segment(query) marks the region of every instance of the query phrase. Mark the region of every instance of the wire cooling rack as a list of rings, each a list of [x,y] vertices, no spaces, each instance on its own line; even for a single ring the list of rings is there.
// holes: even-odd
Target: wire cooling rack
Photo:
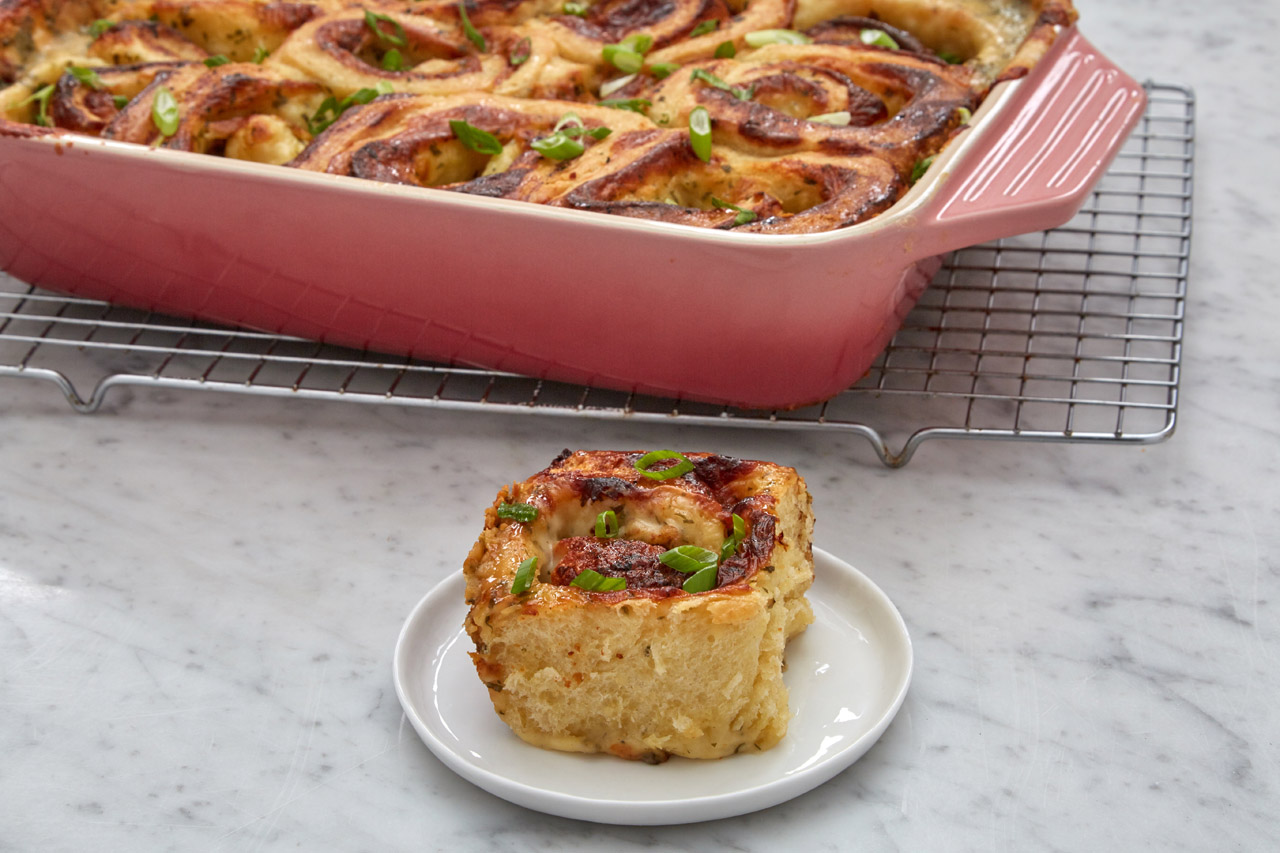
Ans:
[[[1185,87],[1148,83],[1149,105],[1144,118],[1080,213],[1067,226],[964,249],[949,256],[899,333],[862,381],[823,404],[792,411],[749,411],[556,383],[500,372],[402,360],[269,334],[223,328],[44,292],[0,273],[0,374],[44,379],[58,385],[76,410],[93,413],[114,386],[145,385],[414,406],[792,430],[835,430],[864,435],[887,466],[902,466],[927,438],[1149,443],[1169,437],[1175,426],[1190,240],[1194,146],[1194,95]]]

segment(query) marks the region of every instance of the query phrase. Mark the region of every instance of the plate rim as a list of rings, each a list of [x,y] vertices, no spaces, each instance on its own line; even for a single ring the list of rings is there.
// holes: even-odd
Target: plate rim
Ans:
[[[698,797],[641,801],[583,796],[545,788],[537,788],[472,763],[436,735],[419,712],[418,705],[407,694],[408,662],[421,656],[421,649],[409,649],[409,640],[419,627],[424,613],[446,595],[461,604],[466,583],[461,571],[453,572],[434,585],[412,609],[398,632],[392,663],[393,683],[404,714],[431,753],[454,773],[488,793],[531,810],[567,818],[614,825],[674,825],[726,818],[774,806],[812,790],[854,764],[880,739],[900,710],[914,675],[914,647],[904,618],[887,594],[859,569],[816,546],[812,547],[815,565],[822,560],[854,582],[888,618],[904,657],[893,696],[872,727],[839,750],[808,767],[742,788]],[[450,635],[455,643],[463,630],[461,624]],[[519,745],[532,749],[539,748],[519,740]]]

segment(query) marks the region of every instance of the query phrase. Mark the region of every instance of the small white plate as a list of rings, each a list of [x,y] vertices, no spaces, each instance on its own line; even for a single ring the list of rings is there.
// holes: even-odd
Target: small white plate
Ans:
[[[545,751],[521,741],[497,716],[467,654],[474,647],[460,626],[465,615],[463,578],[460,573],[447,578],[424,597],[403,625],[396,647],[393,666],[396,690],[408,718],[430,750],[453,771],[492,794],[525,807],[560,816],[602,823],[638,825],[680,824],[728,817],[776,805],[817,787],[859,759],[885,731],[904,699],[912,675],[912,647],[904,622],[886,595],[854,567],[814,548],[816,582],[808,594],[815,611],[815,623],[788,645],[786,680],[793,717],[784,740],[769,751],[702,762],[674,757],[658,767],[608,756]]]

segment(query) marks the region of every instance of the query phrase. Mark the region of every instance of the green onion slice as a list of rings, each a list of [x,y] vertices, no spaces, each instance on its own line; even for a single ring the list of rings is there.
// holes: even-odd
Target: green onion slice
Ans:
[[[719,44],[714,51],[714,57],[718,59],[734,58],[736,55],[736,47],[732,41],[726,41]]]
[[[536,573],[537,561],[537,557],[529,557],[521,563],[516,572],[512,583],[511,590],[511,594],[521,594],[527,591],[531,588]]]
[[[152,121],[163,137],[168,137],[175,134],[179,125],[179,107],[173,94],[167,87],[161,86],[156,91],[152,105]]]
[[[513,67],[521,65],[530,58],[532,49],[531,39],[526,36],[518,42],[512,50],[509,56],[509,62]]]
[[[35,91],[16,106],[22,106],[33,102],[37,104],[36,124],[45,127],[49,127],[53,125],[48,116],[48,110],[49,102],[55,90],[54,84],[48,84]]]
[[[603,59],[625,74],[633,74],[639,72],[643,66],[643,59],[642,55],[628,48],[618,44],[610,44],[602,47],[602,55]]]
[[[704,162],[710,162],[712,147],[712,136],[709,112],[704,107],[698,106],[691,111],[689,117],[690,143],[695,154]]]
[[[619,533],[619,522],[615,510],[607,510],[598,514],[595,521],[594,529],[594,533],[597,538],[616,538]]]
[[[664,79],[669,76],[681,67],[679,63],[670,62],[652,64],[648,68],[649,73],[656,79]]]
[[[123,108],[129,103],[129,98],[122,95],[116,95],[111,97],[114,105],[118,110]]]
[[[259,45],[255,50],[251,61],[257,64],[261,64],[270,54],[269,50]]]
[[[95,38],[99,37],[115,25],[115,22],[105,19],[97,19],[87,26],[87,32],[88,34]]]
[[[972,113],[970,109],[965,107],[960,107],[957,111],[958,116],[961,125],[967,125],[972,118]]]
[[[922,177],[934,161],[934,157],[931,156],[916,163],[912,171],[909,179],[909,183],[914,184]]]
[[[707,568],[715,568],[719,561],[718,556],[715,552],[693,545],[682,545],[667,551],[659,556],[659,561],[671,568],[686,574],[691,574]]]
[[[331,96],[322,101],[315,114],[306,119],[308,129],[313,136],[319,135],[330,126],[350,107],[355,104],[367,104],[379,96],[392,93],[393,89],[388,81],[380,81],[375,87],[360,89],[340,101]]]
[[[732,515],[732,532],[722,545],[720,555],[721,562],[732,557],[745,537],[746,533],[746,525],[744,519],[736,513]]]
[[[497,515],[501,518],[512,519],[524,523],[528,523],[537,519],[539,514],[538,507],[525,503],[501,503],[497,509]]]
[[[654,40],[650,34],[638,33],[626,37],[618,43],[619,46],[641,55],[646,54],[652,47]]]
[[[222,54],[218,54],[207,57],[203,62],[207,67],[212,68],[218,67],[230,63],[231,61],[228,57]]]
[[[812,43],[813,39],[795,30],[785,29],[766,29],[747,33],[744,37],[745,42],[752,47],[760,47],[765,45],[778,43],[785,44],[807,44]]]
[[[718,577],[718,567],[710,566],[696,572],[682,584],[682,589],[689,594],[711,590],[715,587]]]
[[[637,74],[630,74],[603,83],[600,88],[599,93],[602,97],[606,97],[611,94],[626,86],[636,78]]]
[[[556,131],[549,135],[535,140],[530,143],[531,147],[545,157],[555,160],[567,160],[581,155],[585,149],[584,145],[563,131]]]
[[[633,98],[629,99],[608,99],[599,101],[597,105],[632,111],[643,115],[647,107],[651,106],[652,102],[648,99],[642,98]]]
[[[103,86],[102,80],[96,71],[88,67],[76,66],[70,66],[68,69],[69,73],[79,82],[95,90],[101,89]]]
[[[709,19],[701,22],[692,29],[689,34],[690,38],[701,36],[716,30],[721,22],[717,19]]]
[[[459,16],[465,35],[480,52],[485,52],[487,48],[487,44],[485,39],[473,25],[470,21],[466,11],[466,0],[459,0],[458,8]]]
[[[502,144],[493,134],[476,127],[464,120],[453,119],[448,123],[456,136],[466,147],[483,154],[496,155],[502,151]]]
[[[403,67],[403,58],[401,52],[395,48],[391,48],[384,54],[381,65],[384,70],[396,72],[401,71]]]
[[[364,12],[364,19],[367,26],[379,39],[395,46],[400,47],[407,45],[407,36],[403,27],[398,21],[386,14],[374,12],[367,9]],[[381,27],[382,23],[390,24],[394,32],[388,32]]]
[[[946,51],[940,51],[936,54],[941,60],[949,64],[962,64],[964,60],[957,54]]]
[[[850,126],[853,117],[849,111],[839,111],[812,116],[806,119],[811,122],[826,124],[834,126]]]
[[[614,591],[626,589],[627,585],[625,578],[608,577],[590,569],[586,569],[574,578],[570,585],[589,591]]]
[[[570,0],[563,4],[562,10],[564,14],[573,16],[584,17],[587,15],[589,8],[587,4],[582,2],[574,2],[574,0]]]
[[[871,28],[867,28],[860,31],[860,39],[864,44],[896,50],[900,49],[899,44],[883,30]]]
[[[633,467],[644,476],[654,480],[661,481],[681,476],[695,469],[694,464],[681,453],[670,450],[656,450],[645,454],[633,463]],[[671,459],[678,460],[675,464],[654,471],[653,466],[662,461]],[[694,110],[702,109],[705,113],[704,108],[699,107]]]
[[[737,212],[734,225],[742,225],[754,221],[757,217],[756,213],[752,211],[722,200],[713,196],[711,200],[712,205],[717,208],[732,210]]]
[[[695,69],[691,74],[691,80],[700,80],[714,87],[731,93],[740,100],[749,100],[753,94],[753,89],[749,87],[734,87],[719,77],[703,69]]]

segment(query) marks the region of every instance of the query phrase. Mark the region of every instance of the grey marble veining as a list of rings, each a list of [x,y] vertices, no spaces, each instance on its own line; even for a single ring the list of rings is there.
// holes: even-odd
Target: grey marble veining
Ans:
[[[930,442],[904,470],[882,469],[860,437],[523,418],[122,389],[95,416],[75,416],[50,385],[9,379],[0,389],[0,850],[690,850],[1272,850],[1280,836],[1279,800],[1280,400],[1276,226],[1280,213],[1275,146],[1280,127],[1274,96],[1241,83],[1264,78],[1280,36],[1274,3],[1220,3],[1207,33],[1201,3],[1079,1],[1085,34],[1136,76],[1195,86],[1198,124],[1195,229],[1178,434],[1153,448]],[[537,470],[567,446],[702,448],[796,465],[814,491],[818,544],[864,570],[898,603],[915,640],[917,674],[901,714],[878,745],[851,769],[809,794],[757,814],[685,827],[608,827],[549,817],[508,804],[457,778],[428,752],[404,720],[389,677],[392,648],[402,620],[424,592],[460,565],[498,486]]]

